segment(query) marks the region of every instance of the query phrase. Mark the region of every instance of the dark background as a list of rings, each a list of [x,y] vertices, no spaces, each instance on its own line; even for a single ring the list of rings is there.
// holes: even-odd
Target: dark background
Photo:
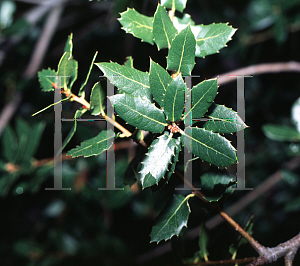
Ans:
[[[126,146],[116,151],[116,176],[118,187],[125,187],[125,191],[102,192],[96,189],[105,185],[105,154],[96,157],[75,159],[63,162],[63,187],[72,187],[72,191],[45,191],[44,188],[53,186],[53,169],[39,175],[34,171],[20,175],[12,184],[7,194],[0,199],[0,265],[134,265],[137,258],[151,250],[160,250],[162,254],[144,260],[142,265],[179,265],[182,258],[189,258],[198,250],[197,233],[192,240],[172,239],[173,252],[163,252],[164,243],[149,243],[151,230],[155,217],[170,195],[168,188],[162,193],[153,193],[149,188],[142,191],[138,186],[130,187],[122,184],[132,154],[143,154],[144,150],[125,140],[117,140]],[[300,61],[300,5],[298,1],[262,0],[243,1],[225,0],[188,0],[185,12],[191,15],[196,24],[227,22],[238,30],[226,47],[217,54],[197,59],[192,74],[202,76],[194,79],[195,83],[235,69],[261,63]],[[85,78],[94,53],[99,51],[96,62],[106,62],[111,61],[123,64],[127,55],[134,57],[134,67],[143,71],[149,71],[150,58],[166,67],[167,49],[157,52],[157,47],[143,42],[122,30],[116,18],[128,7],[133,7],[144,15],[153,16],[157,6],[157,0],[90,1],[65,1],[63,11],[53,37],[49,41],[49,45],[38,71],[49,67],[56,70],[69,34],[73,33],[73,56],[79,63],[78,76],[73,93],[77,93]],[[16,7],[10,24],[1,26],[0,37],[0,104],[2,108],[11,101],[16,102],[16,112],[8,124],[14,129],[18,119],[22,119],[30,126],[42,121],[47,123],[35,156],[35,159],[53,158],[53,127],[54,117],[52,107],[34,118],[30,116],[53,102],[53,93],[42,92],[36,75],[24,76],[38,39],[45,26],[47,13],[40,18],[35,25],[26,24],[22,19],[26,13],[40,5],[27,1],[10,1]],[[246,124],[250,127],[245,130],[246,186],[255,188],[292,158],[299,154],[300,146],[296,143],[270,141],[263,133],[262,126],[267,123],[291,125],[290,110],[292,105],[300,95],[299,73],[259,74],[245,80]],[[289,239],[300,231],[299,166],[294,172],[286,172],[283,179],[232,218],[244,226],[250,216],[254,215],[253,235],[261,244],[271,247]],[[210,231],[208,244],[211,260],[229,259],[228,246],[235,242],[238,236],[228,225],[223,224]],[[66,148],[66,152],[88,138],[96,136],[106,125],[100,122],[79,123],[75,136]],[[190,200],[192,212],[190,216],[188,230],[184,230],[183,235],[190,229],[198,226],[214,214],[208,211],[197,198]],[[215,102],[236,109],[236,83],[231,83],[220,87]],[[87,100],[92,87],[102,73],[94,66],[86,90]],[[63,107],[63,117],[72,118],[79,105],[75,103],[65,103]],[[195,182],[205,170],[214,168],[198,161],[193,166]],[[236,191],[223,203],[225,208],[238,201],[248,191]],[[238,253],[237,258],[257,256],[251,245],[245,244]],[[63,127],[63,139],[72,127],[72,122],[64,122]],[[177,177],[173,176],[169,186],[178,183]],[[8,176],[2,166],[1,178]],[[32,192],[31,185],[39,183],[37,189]],[[22,194],[16,191],[26,183]],[[234,166],[227,169],[231,174],[235,172]],[[283,258],[274,265],[284,265]],[[300,259],[296,255],[295,265],[300,264]],[[289,203],[296,200],[292,209]],[[0,181],[0,191],[5,185]],[[2,155],[1,164],[6,163]]]

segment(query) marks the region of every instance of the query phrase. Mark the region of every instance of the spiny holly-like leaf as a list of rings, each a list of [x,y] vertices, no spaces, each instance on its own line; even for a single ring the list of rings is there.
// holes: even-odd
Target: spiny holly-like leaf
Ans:
[[[150,89],[153,95],[155,101],[163,108],[164,106],[164,99],[167,88],[172,81],[172,78],[167,71],[158,64],[151,60],[149,77]]]
[[[71,33],[68,37],[68,39],[65,45],[64,52],[66,52],[70,53],[71,57],[72,56],[73,46],[72,37],[73,39],[73,33]]]
[[[218,105],[216,104],[211,114],[207,115],[211,120],[207,121],[204,125],[203,127],[207,130],[212,130],[213,132],[224,133],[233,133],[242,130],[247,127],[243,121],[238,115],[237,112],[233,111],[233,110],[222,105]]]
[[[180,137],[178,137],[176,141],[175,152],[175,154],[172,159],[170,168],[168,172],[166,174],[166,182],[168,182],[168,181],[173,173],[174,173],[176,165],[176,162],[177,164],[179,158],[179,154],[181,150],[181,148]]]
[[[159,50],[163,48],[170,48],[173,40],[176,34],[178,33],[171,20],[165,8],[158,4],[158,6],[156,12],[154,16],[153,26],[153,30],[154,40],[157,45],[158,49]]]
[[[195,25],[195,22],[192,20],[190,15],[185,13],[184,13],[182,18],[177,17],[175,16],[173,20],[173,24],[174,26],[177,30],[179,32],[188,26],[189,23],[191,26],[192,31],[194,34],[195,37],[195,34],[193,30],[193,26]]]
[[[161,133],[164,129],[167,124],[165,118],[163,111],[159,109],[149,102],[145,100],[140,97],[133,96],[128,94],[120,94],[108,97],[112,104],[113,104],[118,115],[128,123],[140,129],[153,132],[154,133]]]
[[[114,132],[111,130],[103,130],[99,135],[93,138],[87,140],[81,143],[81,146],[79,146],[67,152],[67,155],[71,155],[73,158],[76,157],[81,156],[88,157],[98,155],[107,150],[112,146],[112,141],[111,141],[114,137]],[[108,141],[110,145],[108,147],[107,145]]]
[[[164,111],[166,115],[168,120],[172,122],[178,121],[181,117],[183,111],[184,105],[184,101],[185,85],[183,80],[180,74],[172,80],[172,81],[168,87],[165,95],[164,102]]]
[[[100,114],[103,116],[105,115],[104,109],[105,109],[104,103],[105,97],[105,95],[103,91],[99,82],[95,84],[92,89],[90,99],[90,106],[91,114],[96,116]]]
[[[75,112],[74,119],[74,124],[68,135],[64,141],[63,145],[62,146],[62,150],[63,150],[72,138],[74,135],[77,129],[77,119],[81,118],[81,116],[88,110],[81,107],[80,109]]]
[[[201,57],[219,52],[220,49],[226,46],[226,43],[231,40],[231,38],[235,32],[237,30],[225,23],[217,23],[219,24],[202,25],[198,25],[197,24],[196,29],[197,27],[199,32],[196,38],[196,56]]]
[[[174,194],[172,199],[162,211],[156,219],[155,225],[153,227],[150,235],[151,239],[150,243],[151,242],[156,242],[158,243],[162,240],[166,240],[171,239],[174,235],[178,236],[183,227],[188,225],[187,224],[190,211],[188,200],[191,197],[195,194],[191,194],[184,198],[182,195],[176,195]]]
[[[121,18],[119,18],[119,21],[123,27],[122,29],[136,37],[141,39],[142,41],[147,42],[151,44],[153,44],[153,34],[152,32],[153,18],[141,14],[135,10],[133,9],[128,8],[125,12],[121,13]]]
[[[195,49],[196,41],[194,36],[189,25],[178,34],[174,39],[169,50],[167,61],[167,69],[177,71],[177,73],[182,73],[182,75],[191,75],[191,72],[195,64]]]
[[[151,94],[150,89],[149,80],[149,76],[147,72],[143,72],[136,69],[120,65],[116,63],[110,62],[112,63],[95,63],[109,80],[116,86],[127,94],[130,94],[134,96],[141,96],[142,98],[149,99]]]
[[[276,141],[284,141],[299,142],[300,140],[300,133],[294,128],[289,126],[283,125],[282,125],[267,124],[263,126],[262,129],[265,135],[270,139]]]
[[[176,141],[173,137],[166,132],[165,133],[153,141],[148,151],[146,158],[143,162],[143,166],[140,172],[141,176],[141,181],[143,188],[152,186],[158,183],[164,176],[167,170],[173,156],[174,156],[174,152]]]
[[[124,66],[131,68],[133,68],[133,60],[132,56],[128,56],[127,55],[126,60],[124,64]]]
[[[47,69],[43,69],[43,70],[38,72],[38,75],[41,88],[42,86],[42,91],[54,91],[54,87],[53,87],[52,83],[55,83],[55,79],[56,73],[55,71],[49,68]]]
[[[200,83],[193,87],[191,91],[192,93],[192,107],[191,109],[186,111],[185,116],[186,117],[191,111],[192,113],[193,118],[200,118],[205,114],[209,107],[211,105],[217,94],[218,87],[217,83],[217,79],[212,79],[210,80],[206,80]]]
[[[191,130],[191,136],[186,134],[182,135],[182,143],[187,146],[188,150],[192,152],[195,155],[206,161],[211,164],[213,164],[219,167],[226,167],[236,163],[237,159],[236,158],[236,153],[234,148],[229,141],[225,138],[216,133],[211,132],[201,128],[197,128],[193,127]]]
[[[161,0],[161,5],[167,7],[165,8],[169,8],[175,11],[176,10],[180,11],[181,13],[185,9],[187,0]]]
[[[61,88],[62,87],[66,89],[68,88],[68,83],[70,83],[69,89],[70,89],[77,78],[77,74],[78,64],[76,60],[72,59],[71,53],[65,52],[61,58],[59,63],[58,68],[56,75],[60,77],[61,84]]]

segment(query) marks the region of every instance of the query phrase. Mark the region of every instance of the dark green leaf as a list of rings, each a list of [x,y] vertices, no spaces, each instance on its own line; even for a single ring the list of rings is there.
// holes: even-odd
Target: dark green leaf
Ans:
[[[203,224],[202,223],[199,235],[199,242],[200,253],[200,257],[206,261],[208,261],[208,257],[209,253],[207,248],[208,240],[208,235],[207,230]]]
[[[85,141],[81,143],[81,146],[79,146],[67,152],[67,155],[71,155],[73,158],[76,157],[81,156],[88,157],[98,155],[107,150],[112,146],[107,146],[107,144],[108,140],[112,140],[114,137],[114,132],[110,130],[103,130],[99,135],[91,139]]]
[[[242,130],[247,127],[243,121],[238,115],[237,112],[233,111],[233,110],[222,105],[215,105],[215,107],[211,114],[207,115],[211,120],[207,121],[204,125],[203,127],[207,130],[212,130],[213,132],[224,133],[233,133]]]
[[[220,167],[226,167],[230,165],[235,164],[237,160],[236,157],[236,153],[234,148],[229,141],[225,138],[216,133],[211,132],[201,128],[196,128],[191,128],[192,136],[185,134],[182,137],[182,143],[187,146],[187,147],[193,154],[210,163]]]
[[[172,199],[162,211],[156,219],[155,225],[153,227],[150,235],[151,239],[150,243],[151,242],[155,242],[159,243],[162,240],[167,240],[172,238],[172,236],[176,235],[178,236],[183,227],[187,225],[188,219],[190,212],[188,201],[189,198],[194,196],[194,194],[191,194],[184,198],[182,195],[176,195],[174,194]]]
[[[187,0],[161,0],[161,5],[167,7],[165,8],[169,8],[175,11],[176,10],[180,11],[181,13],[185,9]]]
[[[151,60],[150,70],[149,77],[150,89],[153,95],[155,101],[163,108],[164,106],[164,99],[167,88],[172,81],[172,78],[166,70],[164,69],[158,64]]]
[[[196,56],[201,57],[219,52],[219,50],[226,46],[226,43],[231,40],[231,38],[235,32],[237,30],[229,26],[225,23],[217,23],[219,24],[201,25],[194,26],[197,28],[197,32],[199,32],[196,38]]]
[[[300,133],[294,128],[289,126],[283,125],[279,125],[267,124],[263,126],[262,129],[265,135],[270,139],[276,141],[285,141],[296,142],[300,141]]]
[[[167,117],[167,120],[174,122],[180,120],[184,107],[184,103],[185,85],[181,76],[181,74],[180,74],[176,77],[175,77],[169,85],[165,94],[164,103],[164,111]]]
[[[54,87],[53,87],[52,83],[55,83],[55,79],[56,73],[55,71],[49,68],[47,69],[43,69],[43,70],[38,72],[38,74],[40,85],[42,89],[42,91],[54,91]]]
[[[99,82],[95,84],[92,89],[90,99],[90,106],[91,114],[97,116],[101,114],[103,117],[105,114],[104,110],[105,108],[104,104],[105,96],[105,95],[103,91]]]
[[[141,176],[141,181],[143,188],[152,186],[158,183],[164,176],[167,171],[169,165],[174,154],[175,144],[176,146],[176,141],[167,131],[165,133],[153,141],[149,149],[145,160],[142,162],[143,166],[140,172]]]
[[[141,39],[142,41],[147,42],[151,44],[153,44],[153,36],[152,29],[153,19],[152,17],[148,17],[137,12],[136,10],[128,8],[127,11],[121,13],[121,18],[119,18],[119,21],[123,27],[122,29],[136,37]]]
[[[163,48],[170,48],[173,40],[176,34],[178,33],[171,20],[165,8],[158,4],[158,6],[156,12],[154,16],[153,26],[153,30],[154,40],[157,45],[158,49],[159,50]]]
[[[108,97],[113,105],[115,106],[115,109],[119,116],[131,125],[143,130],[150,131],[154,133],[161,133],[164,129],[167,124],[165,118],[163,111],[159,109],[149,102],[145,100],[140,97],[133,96],[128,94],[119,94],[112,96]]]
[[[169,170],[166,174],[166,182],[168,182],[171,176],[174,172],[175,171],[176,163],[178,162],[179,156],[181,150],[181,146],[180,137],[178,137],[176,141],[175,152],[175,156],[173,156],[171,163],[170,169]]]
[[[116,86],[127,94],[131,94],[135,96],[140,96],[143,98],[150,99],[151,92],[150,94],[149,76],[147,72],[143,72],[136,69],[120,65],[116,63],[110,62],[112,63],[95,63],[109,80]]]
[[[177,71],[177,73],[182,73],[182,75],[191,75],[191,72],[195,64],[195,49],[196,41],[194,36],[189,25],[178,34],[174,39],[169,50],[167,61],[167,69]]]
[[[14,132],[10,126],[8,126],[4,128],[2,139],[2,147],[3,155],[8,162],[15,163],[16,159],[16,152],[18,148],[18,144],[17,139]]]
[[[193,118],[201,118],[206,112],[214,100],[217,94],[218,87],[217,83],[217,79],[212,79],[210,80],[206,80],[200,83],[193,87],[191,91],[192,93],[192,107],[189,111],[185,113],[184,117],[188,117],[187,116],[191,111],[192,113]]]

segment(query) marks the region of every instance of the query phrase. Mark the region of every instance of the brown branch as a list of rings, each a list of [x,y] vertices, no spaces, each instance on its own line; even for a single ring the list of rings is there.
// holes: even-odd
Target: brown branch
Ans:
[[[207,265],[216,265],[233,264],[238,264],[250,262],[254,261],[257,258],[253,257],[252,258],[234,259],[227,260],[213,261],[209,261],[197,263],[185,263],[185,265],[198,265],[202,266]]]
[[[236,80],[234,76],[246,76],[258,74],[274,73],[285,72],[300,72],[300,62],[290,61],[289,62],[269,63],[260,64],[251,66],[235,70],[222,74],[217,77],[218,79],[218,85],[223,85]]]

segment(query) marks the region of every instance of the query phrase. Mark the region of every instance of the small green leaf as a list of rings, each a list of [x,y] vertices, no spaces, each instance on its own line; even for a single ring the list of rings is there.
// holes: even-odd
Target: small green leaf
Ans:
[[[185,85],[183,80],[181,74],[180,74],[172,80],[172,81],[168,87],[165,95],[164,102],[164,111],[167,117],[167,120],[174,122],[180,120],[184,107],[184,103]]]
[[[219,50],[226,46],[226,43],[231,40],[231,38],[235,32],[237,30],[230,26],[229,27],[227,23],[217,23],[219,24],[202,25],[198,25],[194,27],[199,29],[196,30],[199,32],[196,38],[196,56],[201,57],[219,52]]]
[[[243,121],[238,115],[237,112],[233,111],[233,110],[222,105],[218,105],[216,104],[214,109],[211,114],[207,116],[212,119],[206,122],[203,127],[207,130],[212,130],[213,132],[224,133],[233,133],[242,130],[247,127]]]
[[[173,80],[172,78],[167,71],[158,64],[151,60],[149,77],[150,89],[153,95],[155,101],[163,108],[164,106],[164,99],[167,88],[172,81]]]
[[[173,137],[166,132],[165,133],[153,141],[148,151],[146,158],[143,162],[143,166],[140,172],[141,176],[141,181],[143,188],[152,186],[158,183],[164,176],[167,171],[169,165],[174,154],[175,144],[176,146],[176,141]]]
[[[68,37],[68,39],[65,45],[64,52],[68,52],[72,57],[73,46],[73,42],[72,41],[73,37],[73,33],[71,33]]]
[[[121,13],[121,18],[119,18],[119,21],[123,27],[122,29],[124,29],[126,33],[129,33],[145,42],[152,44],[154,43],[153,40],[152,25],[153,27],[153,18],[141,14],[135,10],[133,9],[128,8],[126,11]]]
[[[165,8],[158,4],[158,6],[156,12],[154,16],[153,26],[153,30],[154,40],[157,45],[158,49],[159,50],[163,48],[170,48],[173,40],[176,34],[178,33],[171,20]]]
[[[155,242],[159,243],[162,240],[166,240],[171,239],[174,235],[178,236],[184,226],[187,226],[188,219],[190,212],[190,208],[187,200],[195,194],[191,194],[184,198],[182,195],[176,195],[174,194],[172,199],[162,211],[156,219],[155,225],[153,227],[150,235],[151,239],[150,243],[151,242]]]
[[[186,116],[191,112],[192,112],[193,118],[201,118],[207,111],[210,105],[211,105],[215,98],[218,90],[217,79],[213,79],[209,80],[206,80],[200,83],[193,87],[191,91],[192,93],[192,107],[189,111],[185,113],[184,117],[188,117]]]
[[[182,75],[191,75],[191,72],[195,64],[195,49],[196,41],[191,29],[190,25],[189,25],[179,33],[174,39],[169,50],[167,61],[167,70],[174,70],[178,73],[182,72]]]
[[[216,133],[211,132],[201,128],[197,128],[193,127],[191,130],[191,136],[186,134],[182,135],[182,143],[187,146],[188,149],[195,155],[206,161],[211,164],[213,164],[219,167],[226,167],[236,163],[237,159],[236,158],[236,153],[234,148],[229,141],[225,138]]]
[[[133,66],[133,60],[132,56],[128,56],[127,55],[126,60],[124,64],[124,66],[131,68],[135,68]]]
[[[131,125],[143,130],[150,131],[154,133],[161,133],[164,129],[167,124],[165,118],[163,111],[159,109],[149,102],[145,100],[140,97],[133,96],[128,94],[119,94],[112,96],[108,97],[111,102],[115,107],[115,109],[119,116]]]
[[[199,242],[200,253],[200,257],[206,261],[208,261],[208,257],[209,253],[207,248],[208,242],[208,235],[207,230],[203,224],[202,223],[199,235]]]
[[[71,155],[73,158],[76,157],[81,156],[88,157],[98,155],[107,150],[112,146],[107,147],[107,141],[113,139],[114,137],[114,132],[111,130],[103,130],[99,135],[95,137],[82,142],[81,145],[67,152],[67,155]]]
[[[105,114],[104,110],[105,108],[104,104],[105,96],[105,95],[103,91],[99,82],[97,82],[93,87],[91,92],[90,101],[90,106],[91,114],[97,116],[101,114],[103,117]]]
[[[54,87],[53,87],[52,83],[55,83],[55,79],[56,73],[55,71],[49,68],[47,69],[43,69],[43,70],[38,72],[38,74],[40,85],[42,89],[42,91],[54,91]]]
[[[279,125],[267,124],[263,126],[262,129],[265,135],[270,139],[276,141],[282,141],[299,142],[300,140],[300,133],[294,128],[289,126],[283,125]]]
[[[161,5],[167,7],[165,8],[169,8],[175,11],[176,10],[180,11],[181,13],[185,9],[187,0],[161,0]]]
[[[120,65],[116,63],[110,62],[112,63],[95,63],[109,80],[116,86],[123,91],[128,94],[132,94],[134,96],[141,96],[142,98],[149,99],[151,94],[150,89],[149,80],[149,76],[147,72],[143,72],[136,69]]]
[[[86,109],[81,108],[75,112],[74,119],[74,124],[68,135],[64,141],[63,145],[62,146],[62,150],[63,150],[72,138],[74,135],[77,129],[77,119],[78,119],[88,110]]]
[[[94,62],[97,56],[98,52],[99,51],[97,51],[94,56],[90,65],[90,67],[88,73],[84,82],[81,86],[79,90],[78,95],[80,97],[84,97],[84,88],[90,76],[91,71],[94,64]]]
[[[67,89],[68,87],[68,83],[70,83],[69,89],[71,89],[73,84],[77,78],[77,74],[78,64],[76,60],[72,59],[71,53],[65,52],[61,58],[59,63],[58,68],[56,75],[61,77],[61,87],[64,87],[62,88]]]

